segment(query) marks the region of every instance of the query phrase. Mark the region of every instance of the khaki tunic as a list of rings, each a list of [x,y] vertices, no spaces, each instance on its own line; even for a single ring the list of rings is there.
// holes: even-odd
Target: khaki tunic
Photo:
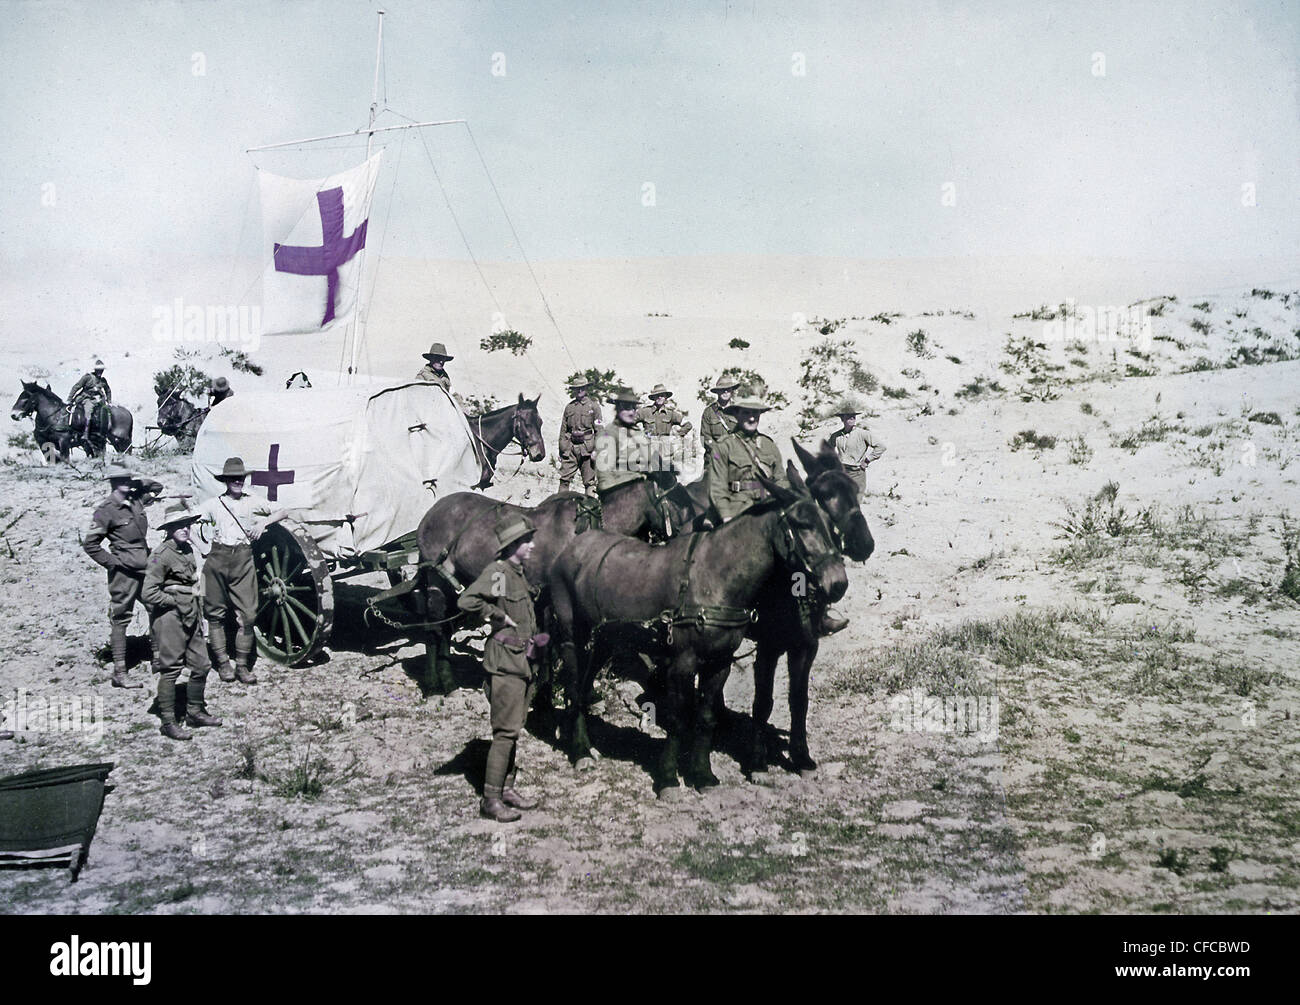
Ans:
[[[640,407],[637,413],[637,420],[643,424],[647,434],[653,437],[664,437],[672,435],[681,435],[691,430],[692,426],[684,412],[670,404],[658,409],[653,404]]]
[[[490,622],[495,631],[485,644],[484,669],[490,675],[509,675],[531,680],[534,670],[525,654],[527,641],[538,632],[534,597],[522,568],[511,561],[498,559],[485,568],[483,572],[458,598],[458,607],[465,612],[482,616]],[[505,620],[506,615],[515,621],[515,626],[508,625]]]
[[[112,400],[111,389],[106,379],[92,372],[84,375],[74,384],[70,392],[68,404],[71,405],[77,402],[80,398],[92,399],[102,399],[110,404]]]
[[[575,400],[568,403],[564,409],[560,433],[559,445],[562,458],[566,454],[582,457],[591,455],[595,448],[596,434],[602,426],[602,418],[599,406],[587,398],[580,402]]]
[[[212,667],[200,626],[200,600],[195,594],[199,575],[193,550],[168,538],[149,556],[141,597],[150,609],[152,644],[159,672],[174,680],[183,666],[188,666],[190,682],[201,685]]]
[[[727,435],[734,431],[736,423],[734,418],[722,411],[721,407],[716,402],[707,406],[702,413],[701,422],[701,439],[707,455],[717,443]]]
[[[864,425],[859,424],[849,431],[841,429],[832,434],[828,439],[849,475],[861,490],[865,491],[866,486],[865,471],[867,466],[882,456],[886,448],[870,432]]]
[[[136,498],[120,503],[111,495],[102,501],[93,513],[91,525],[82,542],[83,549],[90,558],[111,572],[117,569],[139,573],[146,569],[149,553],[146,537],[148,523],[143,504]],[[109,549],[104,548],[104,540],[108,541]]]
[[[752,436],[737,432],[726,437],[715,445],[710,455],[709,470],[709,497],[724,523],[768,496],[767,492],[756,479],[760,474],[783,487],[789,487],[784,465],[780,453],[773,440],[764,434],[755,432]]]

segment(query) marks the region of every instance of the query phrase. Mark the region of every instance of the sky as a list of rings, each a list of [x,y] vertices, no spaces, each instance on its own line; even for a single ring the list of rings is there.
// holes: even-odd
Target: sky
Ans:
[[[466,118],[528,257],[538,260],[729,254],[887,258],[1039,255],[1201,260],[1300,259],[1300,4],[1258,2],[789,2],[421,2],[388,0],[379,125],[415,119]],[[375,73],[375,2],[157,2],[0,0],[0,177],[0,262],[11,276],[86,263],[180,262],[256,252],[259,228],[254,167],[315,178],[359,163],[365,143],[323,143],[324,149],[247,155],[250,146],[364,127]],[[475,256],[516,261],[520,252],[464,126],[420,130],[389,134],[373,217],[385,255],[460,259],[468,254],[439,188],[439,177]]]

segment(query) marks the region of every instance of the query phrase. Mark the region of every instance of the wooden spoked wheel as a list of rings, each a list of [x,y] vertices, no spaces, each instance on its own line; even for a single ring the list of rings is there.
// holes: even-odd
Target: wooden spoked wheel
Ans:
[[[332,580],[323,554],[304,527],[288,519],[271,526],[254,544],[254,562],[259,592],[255,631],[258,650],[272,660],[290,666],[301,665],[316,656],[328,641],[333,626],[334,606]]]

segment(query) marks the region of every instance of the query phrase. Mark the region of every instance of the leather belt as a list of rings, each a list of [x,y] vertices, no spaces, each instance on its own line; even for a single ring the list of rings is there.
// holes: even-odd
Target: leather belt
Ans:
[[[756,481],[750,481],[740,482],[738,481],[729,483],[730,490],[733,492],[748,491],[757,491],[764,492],[766,491],[760,482]]]

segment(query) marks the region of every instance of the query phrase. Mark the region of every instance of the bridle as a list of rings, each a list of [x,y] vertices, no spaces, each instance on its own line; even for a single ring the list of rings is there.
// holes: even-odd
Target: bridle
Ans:
[[[779,511],[778,520],[781,533],[778,555],[785,564],[805,573],[816,583],[820,580],[822,572],[831,564],[840,560],[842,554],[835,547],[837,540],[833,528],[826,519],[820,505],[812,497],[799,499]],[[814,556],[791,521],[792,514],[801,507],[811,507],[815,518],[815,524],[822,536],[833,546],[820,555]]]

